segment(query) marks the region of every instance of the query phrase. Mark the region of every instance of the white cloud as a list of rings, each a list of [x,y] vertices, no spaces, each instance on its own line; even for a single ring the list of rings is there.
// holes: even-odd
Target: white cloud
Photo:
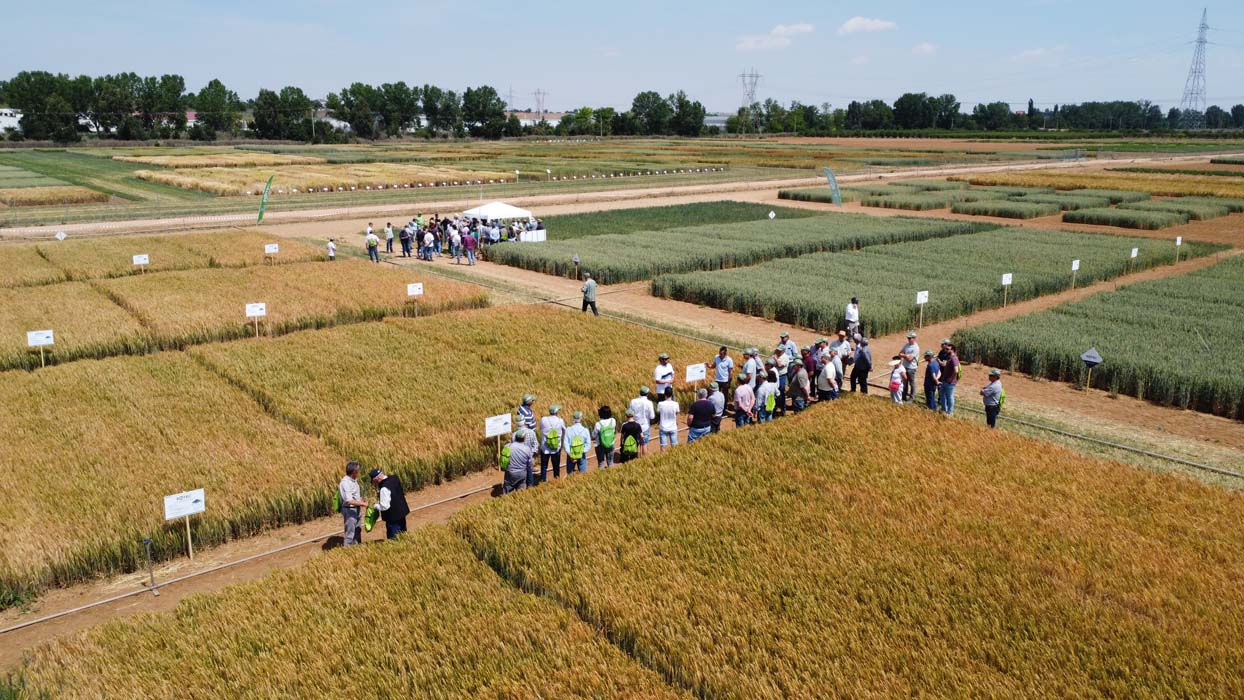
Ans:
[[[1024,50],[1010,57],[1010,60],[1019,62],[1030,61],[1056,57],[1065,51],[1065,46],[1060,45],[1052,47],[1039,47]]]
[[[870,61],[870,57],[862,55],[854,57],[850,61],[850,65],[860,66],[868,64]]]
[[[857,16],[851,18],[842,24],[838,30],[838,35],[845,35],[860,32],[874,32],[894,29],[898,26],[894,21]]]
[[[939,47],[936,45],[929,42],[922,42],[912,47],[912,54],[920,56],[931,56],[937,53]]]
[[[736,51],[758,51],[779,50],[787,48],[792,45],[793,41],[792,37],[814,32],[814,25],[807,23],[794,23],[796,24],[783,25],[779,24],[766,34],[750,34],[741,36],[736,45]]]

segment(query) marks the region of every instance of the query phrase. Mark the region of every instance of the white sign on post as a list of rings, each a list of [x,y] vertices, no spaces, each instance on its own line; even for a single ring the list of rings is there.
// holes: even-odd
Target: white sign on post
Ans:
[[[1074,272],[1080,270],[1080,260],[1078,259],[1072,260],[1071,269]]]
[[[54,345],[54,335],[53,330],[45,330],[29,331],[27,334],[28,347],[41,347]]]
[[[707,367],[706,363],[700,363],[698,364],[688,365],[686,368],[686,380],[688,383],[706,380],[707,374]]]
[[[1176,241],[1176,246],[1182,246],[1182,236],[1177,236]]]
[[[205,512],[205,490],[201,488],[164,497],[164,514],[167,521]]]
[[[149,254],[141,254],[139,255],[134,255],[132,259],[135,266],[145,266],[149,265]]]
[[[1138,257],[1138,248],[1133,248],[1132,247],[1130,256],[1133,260],[1134,259]]]
[[[59,241],[64,241],[67,237],[64,231],[58,231],[55,235],[55,238]]]
[[[275,243],[271,243],[269,244],[265,244],[264,250],[266,255],[274,255],[279,253],[279,244]]]
[[[776,212],[771,210],[768,215],[768,219],[772,220],[776,218]]]
[[[411,283],[407,285],[407,293],[409,297],[413,297],[422,296],[424,293],[423,283]]]
[[[929,291],[919,291],[916,296],[916,304],[921,305],[928,303],[929,297]]]
[[[1013,277],[1013,273],[1004,273],[1001,278],[1001,282],[1003,286],[1008,286],[1012,285]]]
[[[486,418],[485,423],[485,438],[497,437],[508,434],[512,431],[512,415],[508,413]]]
[[[246,318],[253,318],[266,317],[266,303],[248,303],[246,306]]]

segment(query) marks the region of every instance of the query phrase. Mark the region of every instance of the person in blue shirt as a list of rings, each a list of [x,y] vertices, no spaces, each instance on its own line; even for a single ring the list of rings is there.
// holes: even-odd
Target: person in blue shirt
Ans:
[[[729,356],[727,346],[721,346],[717,355],[709,363],[714,369],[714,381],[720,385],[728,385],[731,378],[734,365],[733,359]]]
[[[923,382],[927,408],[934,411],[938,411],[938,403],[937,399],[941,373],[941,365],[935,358],[935,353],[928,349],[924,354],[925,365],[924,382]]]

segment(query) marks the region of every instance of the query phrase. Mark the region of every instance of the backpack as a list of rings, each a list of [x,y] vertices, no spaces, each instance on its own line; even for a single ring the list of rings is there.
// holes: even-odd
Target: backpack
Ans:
[[[765,400],[765,411],[770,413],[774,411],[776,407],[776,393],[769,393]]]
[[[615,443],[615,423],[611,421],[602,425],[599,432],[599,440],[601,447],[611,451]]]
[[[581,435],[576,435],[571,442],[568,452],[570,458],[577,460],[583,457],[586,449],[584,441]]]
[[[544,441],[544,447],[549,450],[560,450],[561,439],[559,431],[553,428],[546,433]]]
[[[509,443],[508,445],[503,446],[500,453],[500,460],[499,467],[503,470],[507,468],[510,461],[511,453],[511,447]]]
[[[341,506],[340,491],[336,489],[333,494],[332,503],[332,512],[337,513],[341,513]]]
[[[1001,393],[1000,393],[998,406],[1000,410],[1004,407],[1006,399],[1006,394],[1005,389],[1002,389]]]
[[[639,450],[638,440],[632,435],[625,437],[621,447],[621,454],[628,457],[633,457],[637,455]]]

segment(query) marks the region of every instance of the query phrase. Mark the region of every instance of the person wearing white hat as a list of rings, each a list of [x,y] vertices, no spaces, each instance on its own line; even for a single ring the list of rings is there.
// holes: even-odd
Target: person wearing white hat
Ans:
[[[916,340],[918,334],[914,331],[910,331],[907,335],[907,342],[901,349],[900,353],[906,375],[903,390],[903,402],[910,402],[914,400],[915,392],[915,384],[919,360],[920,347]]]
[[[903,404],[903,389],[906,378],[906,371],[903,365],[903,359],[901,355],[895,355],[889,363],[890,373],[889,390],[895,404]]]

